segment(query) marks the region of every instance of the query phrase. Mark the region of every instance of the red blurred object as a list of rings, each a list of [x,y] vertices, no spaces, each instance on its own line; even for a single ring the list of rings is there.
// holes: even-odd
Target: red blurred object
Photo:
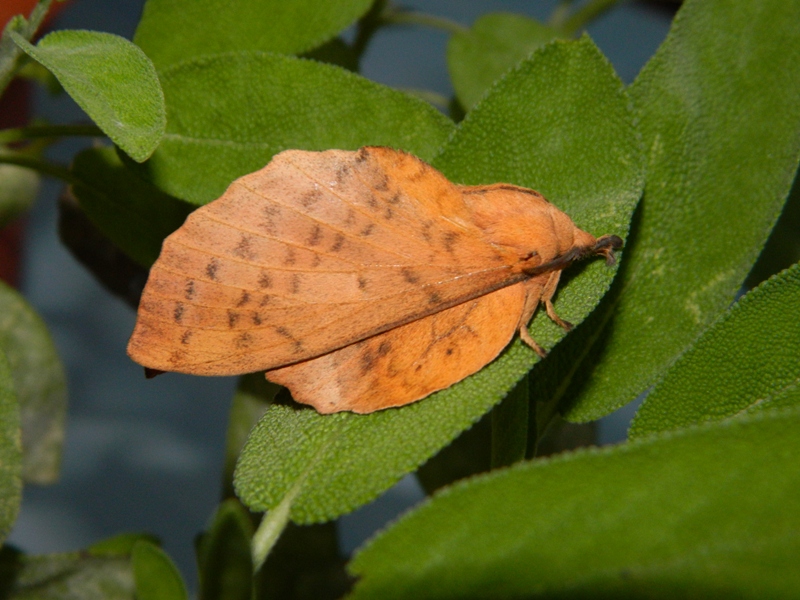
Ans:
[[[23,126],[30,118],[31,87],[29,82],[20,80],[13,80],[0,99],[0,129],[18,127]],[[11,223],[0,231],[0,279],[13,286],[18,283],[24,224],[24,218]],[[27,18],[38,0],[0,0],[0,31],[14,15],[24,14]],[[54,16],[65,7],[66,3],[54,3],[45,21],[45,28]]]

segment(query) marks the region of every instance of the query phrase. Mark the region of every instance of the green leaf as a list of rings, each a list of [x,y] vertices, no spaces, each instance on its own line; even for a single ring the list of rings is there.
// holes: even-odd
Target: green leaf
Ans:
[[[253,534],[253,526],[247,512],[238,501],[232,499],[224,502],[219,507],[209,531],[203,535],[198,546],[198,564],[200,583],[199,599],[204,600],[249,600],[253,594],[253,577],[254,573],[249,544]]]
[[[142,541],[149,542],[156,545],[159,543],[158,539],[154,536],[147,534],[131,532],[126,532],[94,543],[86,549],[88,553],[94,556],[129,556],[132,552],[135,545]]]
[[[21,498],[22,485],[20,476],[22,459],[20,439],[20,418],[18,405],[8,360],[3,348],[0,344],[0,542],[4,541],[8,535],[18,514]]]
[[[314,0],[273,0],[254,2],[247,0],[208,0],[201,2],[178,0],[148,0],[134,38],[135,43],[141,47],[161,70],[176,63],[202,55],[244,51],[269,51],[287,54],[298,54],[315,48],[331,39],[365,13],[372,4],[372,0],[340,0],[321,2]]]
[[[638,411],[629,433],[631,439],[660,431],[672,430],[707,421],[715,421],[755,410],[771,409],[800,404],[800,307],[800,263],[765,282],[746,295],[702,336],[690,350],[679,359],[652,391]]]
[[[137,600],[186,600],[188,596],[183,580],[177,568],[167,554],[154,543],[147,541],[137,541],[133,547],[131,556]]]
[[[158,150],[143,167],[151,181],[170,194],[198,204],[206,203],[220,196],[234,179],[264,167],[273,155],[288,148],[319,150],[332,148],[355,149],[364,145],[387,145],[401,148],[428,159],[452,131],[453,124],[428,104],[334,66],[276,54],[241,52],[211,56],[183,63],[161,72],[168,113],[167,133]]]
[[[7,356],[19,405],[22,435],[22,476],[26,482],[42,484],[54,482],[58,478],[64,435],[64,424],[67,407],[67,390],[65,373],[52,340],[45,324],[32,307],[14,290],[0,281],[0,346]]]
[[[235,493],[233,489],[233,479],[236,463],[243,448],[249,434],[255,425],[265,412],[277,393],[283,388],[266,380],[262,372],[242,376],[232,401],[228,426],[226,434],[225,463],[223,471],[223,497],[233,497]]]
[[[706,426],[638,443],[577,452],[551,460],[536,461],[457,484],[409,514],[362,549],[349,565],[352,573],[360,578],[351,598],[520,598],[524,597],[581,598],[788,598],[800,595],[800,571],[794,567],[800,548],[800,477],[796,458],[800,453],[800,411],[790,411]]]
[[[13,566],[13,581],[8,582],[8,599],[62,600],[136,600],[133,571],[130,560],[127,556],[95,556],[85,552],[71,552],[67,553],[33,556],[17,556]]]
[[[30,169],[8,164],[0,164],[0,229],[31,207],[38,193],[40,181],[39,175]]]
[[[544,44],[559,37],[559,32],[537,21],[521,15],[509,13],[490,13],[482,16],[476,20],[471,29],[453,34],[448,42],[447,53],[447,63],[457,98],[464,108],[471,109],[480,99],[494,82],[514,66]]]
[[[80,181],[72,186],[72,192],[93,224],[131,258],[143,266],[148,267],[154,262],[160,251],[163,239],[181,225],[194,207],[161,191],[150,183],[140,178],[121,161],[117,153],[111,148],[93,148],[82,152],[75,157],[71,171]]]
[[[617,303],[604,306],[605,320],[614,322],[599,339],[593,358],[602,351],[602,359],[594,370],[586,369],[584,386],[567,416],[572,421],[594,420],[627,403],[653,383],[734,298],[770,232],[788,192],[797,167],[800,148],[800,42],[795,25],[800,19],[800,1],[777,0],[737,2],[729,0],[689,0],[681,7],[668,38],[631,87],[630,93],[641,114],[640,126],[648,155],[647,182],[636,239],[627,255]]]
[[[641,187],[641,155],[623,87],[592,42],[585,40],[548,46],[506,77],[463,123],[435,162],[455,181],[470,183],[508,182],[540,188],[577,219],[578,225],[597,233],[616,233],[623,236]],[[337,517],[369,501],[414,469],[480,418],[514,386],[536,360],[534,353],[515,341],[503,356],[475,375],[420,402],[367,415],[343,413],[323,417],[314,411],[272,405],[249,437],[236,470],[235,485],[240,498],[253,510],[266,510],[289,504],[291,519],[297,523],[320,522]],[[565,286],[556,305],[565,318],[578,322],[594,306],[609,284],[614,271],[595,260]],[[564,335],[560,328],[538,317],[534,328],[535,336],[547,347]],[[531,92],[545,81],[553,93],[545,97]]]
[[[11,37],[25,52],[52,72],[70,96],[117,145],[136,161],[144,161],[154,152],[164,132],[166,121],[164,99],[153,64],[139,48],[124,38],[101,32],[64,30],[51,33],[40,40],[35,47],[13,31]]]

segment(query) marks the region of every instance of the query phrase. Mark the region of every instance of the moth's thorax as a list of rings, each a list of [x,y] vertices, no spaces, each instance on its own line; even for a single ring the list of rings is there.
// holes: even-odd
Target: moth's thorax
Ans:
[[[490,243],[512,251],[530,266],[531,262],[539,264],[550,261],[576,246],[587,247],[594,245],[595,237],[577,228],[569,217],[535,191],[506,184],[497,184],[492,186],[470,187],[463,188],[465,202],[473,214],[473,221],[483,232]]]

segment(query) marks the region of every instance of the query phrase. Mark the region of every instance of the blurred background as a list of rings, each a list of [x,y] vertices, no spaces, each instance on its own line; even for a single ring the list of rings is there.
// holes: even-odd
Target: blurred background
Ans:
[[[25,222],[18,284],[23,294],[48,324],[68,373],[70,402],[61,478],[57,485],[25,488],[21,514],[9,541],[29,553],[49,553],[76,549],[124,531],[143,531],[158,535],[192,587],[195,576],[193,539],[206,525],[219,500],[226,424],[235,380],[223,378],[198,378],[172,374],[146,381],[140,367],[129,360],[124,350],[136,317],[129,307],[102,288],[58,241],[56,201],[62,189],[61,183],[45,179],[36,206]],[[393,87],[429,90],[450,98],[452,94],[444,58],[448,34],[428,28],[398,27],[379,31],[362,60],[362,75]],[[595,21],[587,31],[629,84],[666,36],[676,4],[624,2]],[[89,29],[115,33],[131,39],[140,16],[144,0],[72,0],[49,28]],[[415,477],[407,477],[383,497],[339,521],[339,544],[344,552],[350,552],[377,528],[423,497]],[[401,3],[409,8],[445,17],[467,26],[485,12],[508,11],[545,21],[556,4],[555,0],[420,0]],[[56,124],[87,122],[86,116],[66,95],[54,96],[35,90],[32,113]],[[599,443],[622,441],[634,409],[629,406],[599,422]],[[66,141],[50,149],[49,157],[66,164],[84,142]]]

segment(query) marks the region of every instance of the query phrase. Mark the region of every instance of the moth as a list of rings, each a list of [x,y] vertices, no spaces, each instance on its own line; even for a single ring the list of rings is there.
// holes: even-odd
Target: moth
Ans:
[[[567,330],[571,326],[556,314],[552,302],[562,270],[580,258],[601,254],[610,265],[623,241],[615,235],[592,236],[534,190],[503,183],[479,186],[457,185],[414,155],[384,147],[364,147],[357,151],[329,150],[322,152],[287,150],[275,156],[265,168],[234,181],[221,198],[194,211],[177,231],[166,238],[143,292],[127,354],[149,370],[205,375],[233,375],[265,370],[268,380],[288,387],[294,399],[327,414],[345,410],[362,413],[409,404],[464,379],[495,359],[518,331],[522,340],[541,356],[545,351],[533,340],[526,326],[541,303],[551,319]]]

